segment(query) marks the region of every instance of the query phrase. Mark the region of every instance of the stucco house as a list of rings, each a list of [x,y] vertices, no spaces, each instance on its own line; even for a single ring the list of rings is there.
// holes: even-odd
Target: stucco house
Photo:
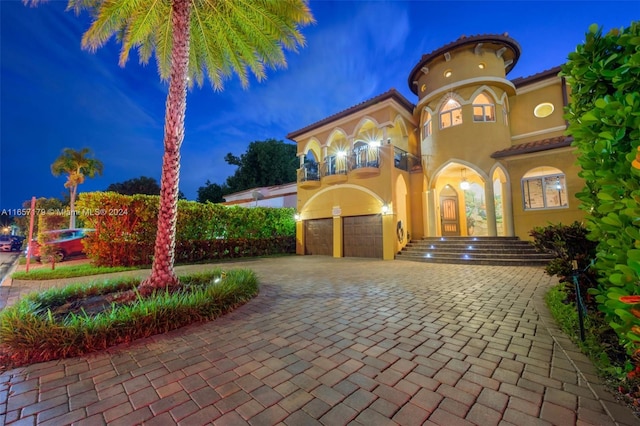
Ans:
[[[421,57],[408,75],[408,85],[416,97],[415,104],[394,89],[288,134],[288,138],[297,143],[300,165],[297,184],[297,253],[393,259],[409,240],[425,237],[486,236],[514,236],[527,240],[532,227],[555,223],[570,223],[584,217],[575,195],[583,186],[570,138],[564,135],[567,126],[562,111],[572,93],[556,67],[528,77],[511,80],[507,77],[520,58],[520,45],[506,34],[462,37]]]

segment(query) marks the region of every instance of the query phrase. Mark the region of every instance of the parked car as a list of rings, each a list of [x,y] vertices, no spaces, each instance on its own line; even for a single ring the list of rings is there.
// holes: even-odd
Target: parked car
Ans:
[[[23,243],[24,237],[13,235],[0,235],[0,251],[4,251],[8,252],[15,251],[20,251]]]
[[[67,229],[48,231],[43,233],[43,238],[46,245],[52,246],[53,250],[53,254],[56,262],[61,262],[69,257],[84,254],[84,247],[81,241],[95,230],[87,228],[80,228],[78,229]],[[35,239],[31,241],[32,247],[32,251],[31,256],[40,262],[42,256],[40,243]]]

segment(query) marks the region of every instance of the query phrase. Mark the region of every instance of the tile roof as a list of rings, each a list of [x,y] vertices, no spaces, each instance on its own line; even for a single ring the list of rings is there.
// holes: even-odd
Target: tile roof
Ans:
[[[394,99],[407,109],[408,112],[413,113],[415,105],[408,100],[399,92],[394,87],[388,91],[353,106],[309,125],[301,129],[292,132],[286,135],[287,138],[295,141],[294,138],[328,123],[347,116],[370,106],[392,98]]]
[[[551,68],[526,77],[520,77],[511,81],[516,87],[520,87],[525,85],[534,83],[541,80],[554,76],[557,76],[561,70],[561,66],[558,66]]]
[[[509,157],[521,154],[545,151],[565,147],[570,146],[574,138],[570,136],[558,136],[560,137],[549,138],[512,146],[506,149],[494,152],[491,156],[493,158],[502,158]]]

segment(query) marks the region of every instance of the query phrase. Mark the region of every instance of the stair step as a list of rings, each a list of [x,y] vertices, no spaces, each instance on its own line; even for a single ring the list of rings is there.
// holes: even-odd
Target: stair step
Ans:
[[[398,258],[422,262],[468,264],[499,265],[543,266],[553,259],[552,255],[538,252],[530,242],[521,240],[517,237],[426,237],[422,239],[410,241],[398,255]]]

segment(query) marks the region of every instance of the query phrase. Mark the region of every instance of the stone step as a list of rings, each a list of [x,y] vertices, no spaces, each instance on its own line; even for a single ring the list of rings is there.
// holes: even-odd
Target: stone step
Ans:
[[[549,254],[537,252],[531,243],[527,241],[523,241],[516,237],[429,237],[410,241],[404,249],[398,254],[398,258],[408,260],[437,263],[460,263],[492,265],[546,266],[553,257]]]

